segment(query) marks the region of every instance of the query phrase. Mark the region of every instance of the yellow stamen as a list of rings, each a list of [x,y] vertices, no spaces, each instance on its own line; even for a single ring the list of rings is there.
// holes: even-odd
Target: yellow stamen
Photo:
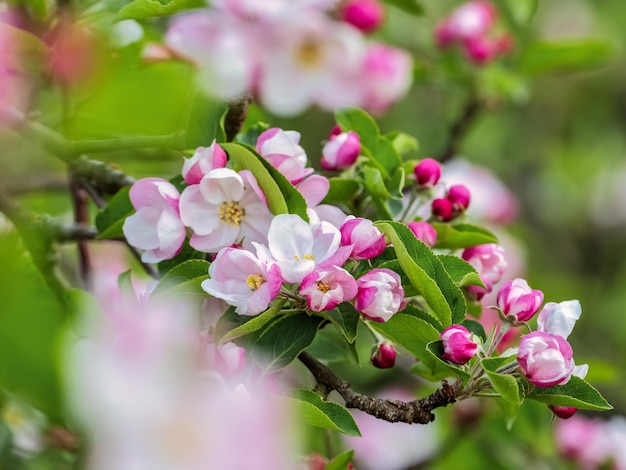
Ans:
[[[219,214],[219,218],[222,223],[224,223],[235,226],[239,226],[242,222],[245,215],[245,209],[240,206],[238,202],[234,201],[230,202],[223,202],[220,208]]]
[[[249,288],[254,291],[258,290],[266,281],[266,279],[262,276],[258,274],[252,274],[247,277],[246,283]]]
[[[328,292],[331,288],[331,286],[320,281],[318,281],[317,284],[317,290],[318,290],[324,293]]]

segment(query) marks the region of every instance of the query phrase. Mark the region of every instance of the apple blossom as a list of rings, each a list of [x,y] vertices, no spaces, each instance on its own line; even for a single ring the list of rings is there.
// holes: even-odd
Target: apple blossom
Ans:
[[[124,222],[123,229],[126,238],[132,246],[145,250],[142,256],[142,261],[148,263],[154,263],[173,258],[181,249],[186,236],[185,228],[179,214],[179,201],[180,195],[177,189],[168,181],[158,178],[145,178],[137,181],[131,188],[129,196],[136,213],[128,217]]]
[[[580,317],[582,312],[579,300],[570,300],[558,303],[550,302],[546,304],[538,316],[538,330],[548,333],[561,336],[565,339],[570,335],[576,322]]]
[[[420,187],[432,187],[437,184],[441,176],[441,166],[439,162],[431,158],[426,158],[422,160],[415,166],[413,171],[415,176],[417,185]]]
[[[464,365],[476,354],[478,346],[476,342],[472,340],[472,333],[461,325],[452,325],[444,330],[440,335],[443,344],[444,352],[442,357],[456,364]]]
[[[425,221],[415,221],[407,224],[407,225],[415,235],[417,239],[421,241],[431,248],[435,246],[437,239],[437,233],[432,225]]]
[[[229,247],[220,250],[216,258],[210,266],[209,271],[210,278],[202,282],[202,288],[211,295],[225,301],[230,305],[235,306],[238,314],[251,316],[256,315],[266,310],[269,304],[277,295],[282,284],[281,272],[277,265],[262,261],[253,254],[247,250]]]
[[[305,151],[299,144],[301,134],[296,131],[285,131],[279,128],[271,128],[261,133],[257,140],[256,146],[257,150],[263,157],[292,183],[297,184],[314,171],[312,168],[306,168],[307,158]]]
[[[380,25],[384,19],[384,8],[378,0],[348,0],[342,5],[340,13],[343,20],[365,33],[369,33],[375,31]]]
[[[303,278],[300,288],[300,294],[306,296],[308,309],[318,312],[334,309],[339,303],[352,300],[356,296],[357,290],[356,282],[350,273],[344,269],[337,266],[328,266],[330,267],[317,269]]]
[[[352,130],[347,132],[343,132],[333,137],[323,146],[322,153],[322,157],[320,161],[322,168],[328,171],[338,171],[346,169],[352,166],[356,161],[360,153],[361,148],[359,135]]]
[[[296,187],[304,198],[307,204],[307,215],[311,224],[315,225],[323,220],[330,223],[339,229],[347,218],[346,214],[337,206],[329,204],[320,204],[322,200],[326,197],[330,187],[329,179],[321,175],[314,174],[301,181]]]
[[[185,158],[183,164],[182,175],[187,185],[198,184],[207,173],[212,170],[218,168],[225,168],[227,161],[227,156],[223,149],[213,140],[212,144],[208,147],[198,147],[191,158]]]
[[[577,415],[567,420],[558,420],[555,424],[555,440],[558,451],[561,456],[576,463],[579,469],[600,469],[613,458],[614,451],[608,430],[608,423],[596,418],[591,418]],[[623,448],[623,436],[619,445]]]
[[[522,337],[519,347],[517,359],[522,372],[531,383],[540,387],[547,387],[565,384],[569,381],[574,369],[573,352],[568,342],[561,336],[540,331],[536,331]]]
[[[393,345],[388,343],[378,343],[375,347],[370,360],[373,366],[380,369],[384,369],[391,368],[394,366],[396,358],[396,351]]]
[[[506,282],[499,290],[497,294],[497,305],[505,316],[511,316],[515,318],[515,321],[522,322],[527,322],[535,315],[541,306],[544,297],[542,291],[531,289],[526,281],[517,277],[516,279]]]
[[[444,19],[436,28],[436,38],[440,47],[445,47],[457,42],[461,42],[468,39],[482,36],[486,34],[493,24],[497,17],[497,11],[491,3],[486,1],[478,0],[468,2],[462,5],[453,11],[451,15]]]
[[[373,224],[371,220],[362,218],[350,218],[344,222],[340,228],[341,236],[341,243],[344,247],[350,245],[352,249],[350,257],[357,260],[370,259],[380,255],[385,249],[386,243],[384,234]]]
[[[408,92],[412,83],[413,60],[410,54],[403,50],[378,43],[373,43],[368,46],[364,60],[360,71],[359,82],[362,88],[361,93],[360,105],[373,113],[383,113],[395,102]]]
[[[245,350],[231,342],[216,345],[211,335],[204,335],[201,348],[201,363],[203,367],[209,370],[216,371],[225,377],[235,376],[244,371],[246,364],[246,357]]]
[[[188,186],[182,193],[180,201],[180,212],[182,221],[194,231],[190,239],[190,245],[199,251],[214,252],[237,243],[242,243],[244,248],[250,248],[252,242],[265,240],[265,234],[271,219],[271,215],[251,173],[244,171],[239,173],[227,168],[218,168],[208,172],[197,185]]]
[[[272,259],[278,264],[284,281],[290,283],[299,283],[317,267],[323,268],[332,265],[341,266],[349,256],[352,247],[340,247],[341,235],[338,229],[329,223],[322,221],[314,227],[295,214],[282,214],[274,217],[268,231],[268,246],[264,247],[257,244],[257,250],[264,259]]]
[[[465,249],[462,254],[462,258],[473,266],[477,271],[481,279],[485,285],[485,288],[474,286],[469,286],[468,289],[481,297],[486,293],[491,292],[495,284],[500,281],[507,267],[507,263],[504,257],[504,251],[499,245],[493,244],[485,244]]]
[[[201,87],[207,94],[227,99],[236,99],[242,96],[251,88],[253,75],[256,64],[254,47],[255,41],[249,36],[251,32],[245,28],[239,28],[239,23],[229,16],[213,11],[205,12],[199,11],[182,15],[175,18],[168,29],[165,39],[167,45],[173,52],[197,66],[199,70],[198,80]]]
[[[401,309],[404,298],[404,292],[399,275],[393,271],[385,268],[375,268],[365,274],[357,279],[358,292],[355,301],[355,309],[365,316],[367,319],[378,322],[383,322],[387,321],[396,313]]]

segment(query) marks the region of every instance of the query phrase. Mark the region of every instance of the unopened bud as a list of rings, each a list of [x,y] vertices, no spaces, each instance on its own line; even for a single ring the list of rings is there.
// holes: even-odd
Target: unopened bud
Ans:
[[[461,325],[452,325],[444,330],[440,335],[442,340],[444,349],[443,358],[456,364],[462,365],[467,363],[476,354],[478,346],[472,339],[472,333]]]
[[[440,178],[441,174],[441,164],[432,158],[426,158],[419,162],[414,169],[414,174],[416,178],[417,185],[421,187],[432,187],[436,185]]]
[[[556,405],[549,405],[550,410],[557,416],[562,419],[568,419],[572,417],[576,413],[578,409],[574,407],[567,407]]]
[[[386,343],[379,343],[376,347],[371,357],[371,362],[373,366],[382,369],[390,368],[394,366],[396,357],[396,351],[393,345]]]
[[[346,23],[350,24],[365,33],[370,33],[376,30],[381,24],[384,18],[384,9],[378,0],[348,0],[342,8],[341,13],[342,18]]]
[[[464,185],[458,184],[450,187],[447,194],[447,199],[452,205],[453,209],[457,211],[464,212],[468,207],[470,203],[471,198],[469,189]]]
[[[442,221],[447,222],[454,218],[454,211],[452,203],[447,199],[439,198],[432,201],[431,207],[432,215],[436,218]]]

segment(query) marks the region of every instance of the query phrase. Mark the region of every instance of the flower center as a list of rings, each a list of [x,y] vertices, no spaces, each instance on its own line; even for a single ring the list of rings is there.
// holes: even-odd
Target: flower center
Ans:
[[[230,202],[223,202],[220,208],[219,214],[219,218],[222,223],[224,223],[235,226],[239,226],[242,222],[245,215],[245,209],[240,206],[238,202],[234,201]]]
[[[246,280],[246,284],[251,290],[255,291],[259,289],[266,281],[266,279],[262,276],[258,274],[252,274],[248,276]]]
[[[298,255],[294,255],[294,259],[297,261],[306,260],[314,260],[314,255],[312,254],[305,254],[301,259]]]
[[[320,65],[322,58],[322,49],[321,44],[317,41],[312,39],[308,39],[301,44],[297,51],[296,60],[302,66],[308,68],[314,68]]]
[[[317,284],[317,290],[318,290],[323,293],[327,293],[331,288],[331,286],[327,284],[320,281],[318,281]]]

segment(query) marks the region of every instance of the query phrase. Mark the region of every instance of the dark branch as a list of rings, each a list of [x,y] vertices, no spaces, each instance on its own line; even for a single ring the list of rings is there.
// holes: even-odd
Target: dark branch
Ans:
[[[442,152],[436,159],[443,163],[455,156],[458,152],[461,141],[474,123],[476,119],[483,107],[483,103],[475,95],[471,95],[468,99],[461,114],[450,128],[446,146]]]
[[[240,131],[247,116],[249,106],[252,100],[251,95],[246,95],[236,102],[229,103],[229,107],[224,120],[224,127],[227,141],[231,142]]]
[[[341,380],[329,368],[304,351],[299,356],[300,361],[310,370],[318,384],[317,390],[321,384],[327,391],[336,390],[345,401],[345,407],[358,409],[378,418],[391,422],[399,422],[425,424],[432,422],[435,418],[432,411],[439,407],[443,407],[455,402],[458,390],[443,380],[442,387],[427,397],[409,402],[388,399],[374,398],[353,391],[348,383]]]

